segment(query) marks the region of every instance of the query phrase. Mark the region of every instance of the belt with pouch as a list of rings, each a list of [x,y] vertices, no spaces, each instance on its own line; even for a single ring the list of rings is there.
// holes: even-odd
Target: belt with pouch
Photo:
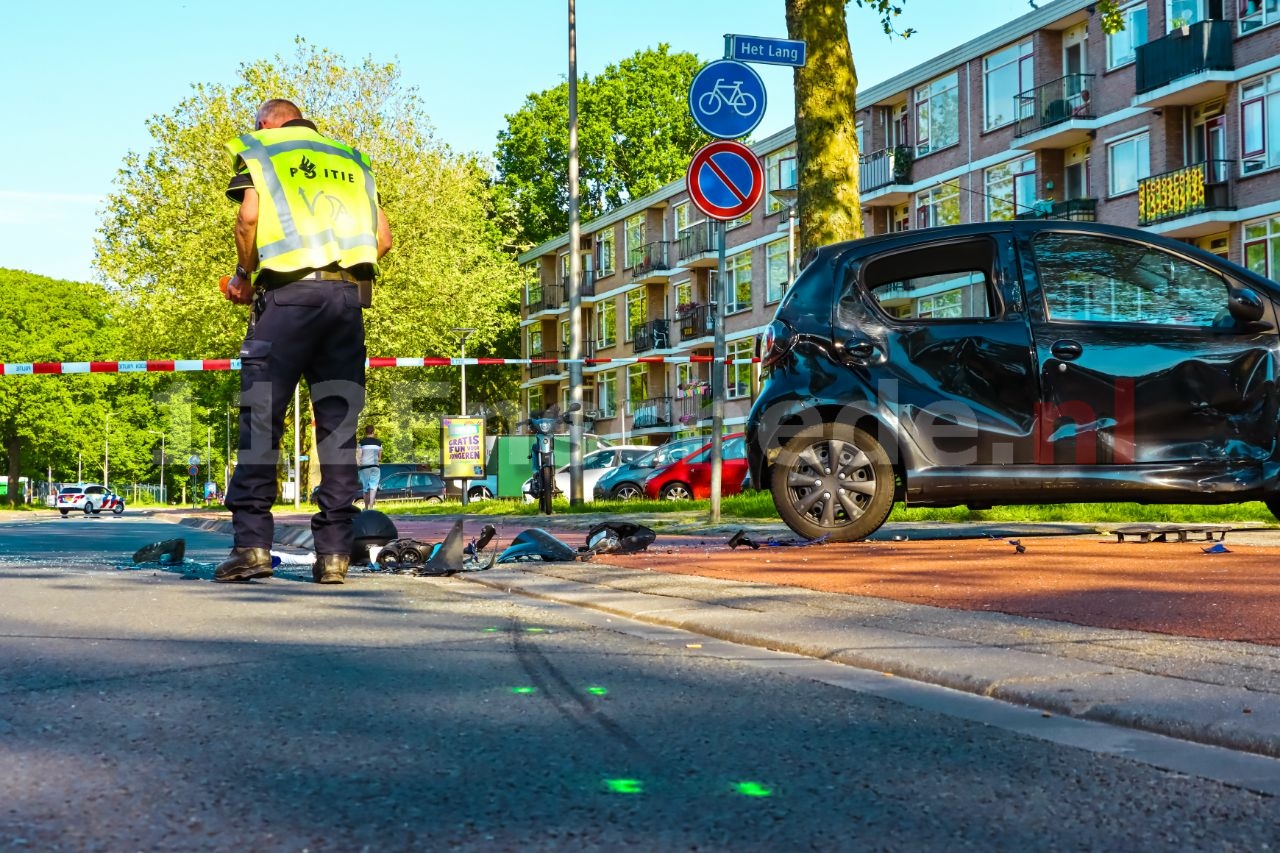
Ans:
[[[313,281],[342,282],[356,285],[359,294],[360,306],[365,309],[371,306],[372,294],[372,280],[363,279],[346,270],[336,269],[318,269],[309,272],[297,278],[289,278],[268,283],[264,289],[268,291],[287,286],[296,282]],[[275,278],[280,274],[273,274],[271,278]]]

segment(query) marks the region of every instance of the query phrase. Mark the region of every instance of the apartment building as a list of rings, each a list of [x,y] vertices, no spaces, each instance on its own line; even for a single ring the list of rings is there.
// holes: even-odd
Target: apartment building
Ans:
[[[1123,6],[1127,28],[1109,37],[1091,0],[1057,0],[964,45],[858,94],[861,205],[865,233],[1021,217],[1050,217],[1139,227],[1192,243],[1271,277],[1280,276],[1280,25],[1280,0],[1140,0]],[[766,165],[766,193],[754,211],[729,226],[726,281],[717,283],[713,232],[678,181],[582,227],[582,319],[588,357],[711,355],[715,302],[722,302],[730,357],[748,357],[790,280],[788,189],[795,185],[793,128],[753,145]],[[708,364],[642,362],[587,365],[583,400],[595,431],[610,438],[654,444],[709,427]],[[530,272],[521,324],[525,356],[547,360],[526,369],[523,405],[533,410],[568,400],[568,328],[569,238],[561,236],[520,256]],[[759,376],[750,365],[728,367],[726,424],[743,423]],[[946,294],[936,294],[905,308],[918,314],[947,312]]]

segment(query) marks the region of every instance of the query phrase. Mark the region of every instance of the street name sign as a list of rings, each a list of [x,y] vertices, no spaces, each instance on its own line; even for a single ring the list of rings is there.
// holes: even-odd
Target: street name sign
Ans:
[[[737,141],[721,140],[707,144],[696,152],[691,161],[686,177],[686,183],[692,202],[707,216],[717,220],[728,221],[741,217],[752,209],[762,198],[764,186],[764,171],[759,159],[751,149]]]
[[[801,67],[805,65],[807,45],[805,41],[732,34],[726,34],[726,57],[738,61]]]
[[[688,101],[691,114],[698,126],[711,136],[723,139],[733,139],[747,135],[759,124],[765,113],[767,97],[763,81],[755,70],[743,63],[725,59],[708,63],[696,74],[689,88]]]

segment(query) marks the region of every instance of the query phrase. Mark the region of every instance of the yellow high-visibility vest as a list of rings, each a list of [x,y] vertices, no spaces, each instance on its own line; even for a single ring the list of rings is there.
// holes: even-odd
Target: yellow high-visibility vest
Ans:
[[[302,126],[257,130],[226,142],[237,168],[247,168],[259,197],[257,244],[260,268],[282,272],[324,267],[335,263],[344,268],[377,262],[377,191],[368,158],[359,151]]]

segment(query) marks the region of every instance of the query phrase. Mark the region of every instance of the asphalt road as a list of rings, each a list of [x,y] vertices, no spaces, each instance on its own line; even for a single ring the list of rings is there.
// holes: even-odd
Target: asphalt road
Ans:
[[[997,702],[903,682],[896,700],[877,694],[861,670],[785,656],[585,610],[521,598],[462,579],[359,575],[342,588],[311,585],[307,566],[284,566],[275,579],[243,585],[216,585],[205,580],[229,544],[228,537],[127,517],[0,524],[0,849],[83,850],[635,849],[640,850],[1271,849],[1280,837],[1275,799],[1212,779],[1221,752],[1006,707]],[[128,555],[145,542],[185,536],[192,565],[172,570],[132,567]],[[1171,772],[1127,756],[1190,750],[1182,764],[1204,771]],[[1022,733],[1041,722],[1058,735]]]

